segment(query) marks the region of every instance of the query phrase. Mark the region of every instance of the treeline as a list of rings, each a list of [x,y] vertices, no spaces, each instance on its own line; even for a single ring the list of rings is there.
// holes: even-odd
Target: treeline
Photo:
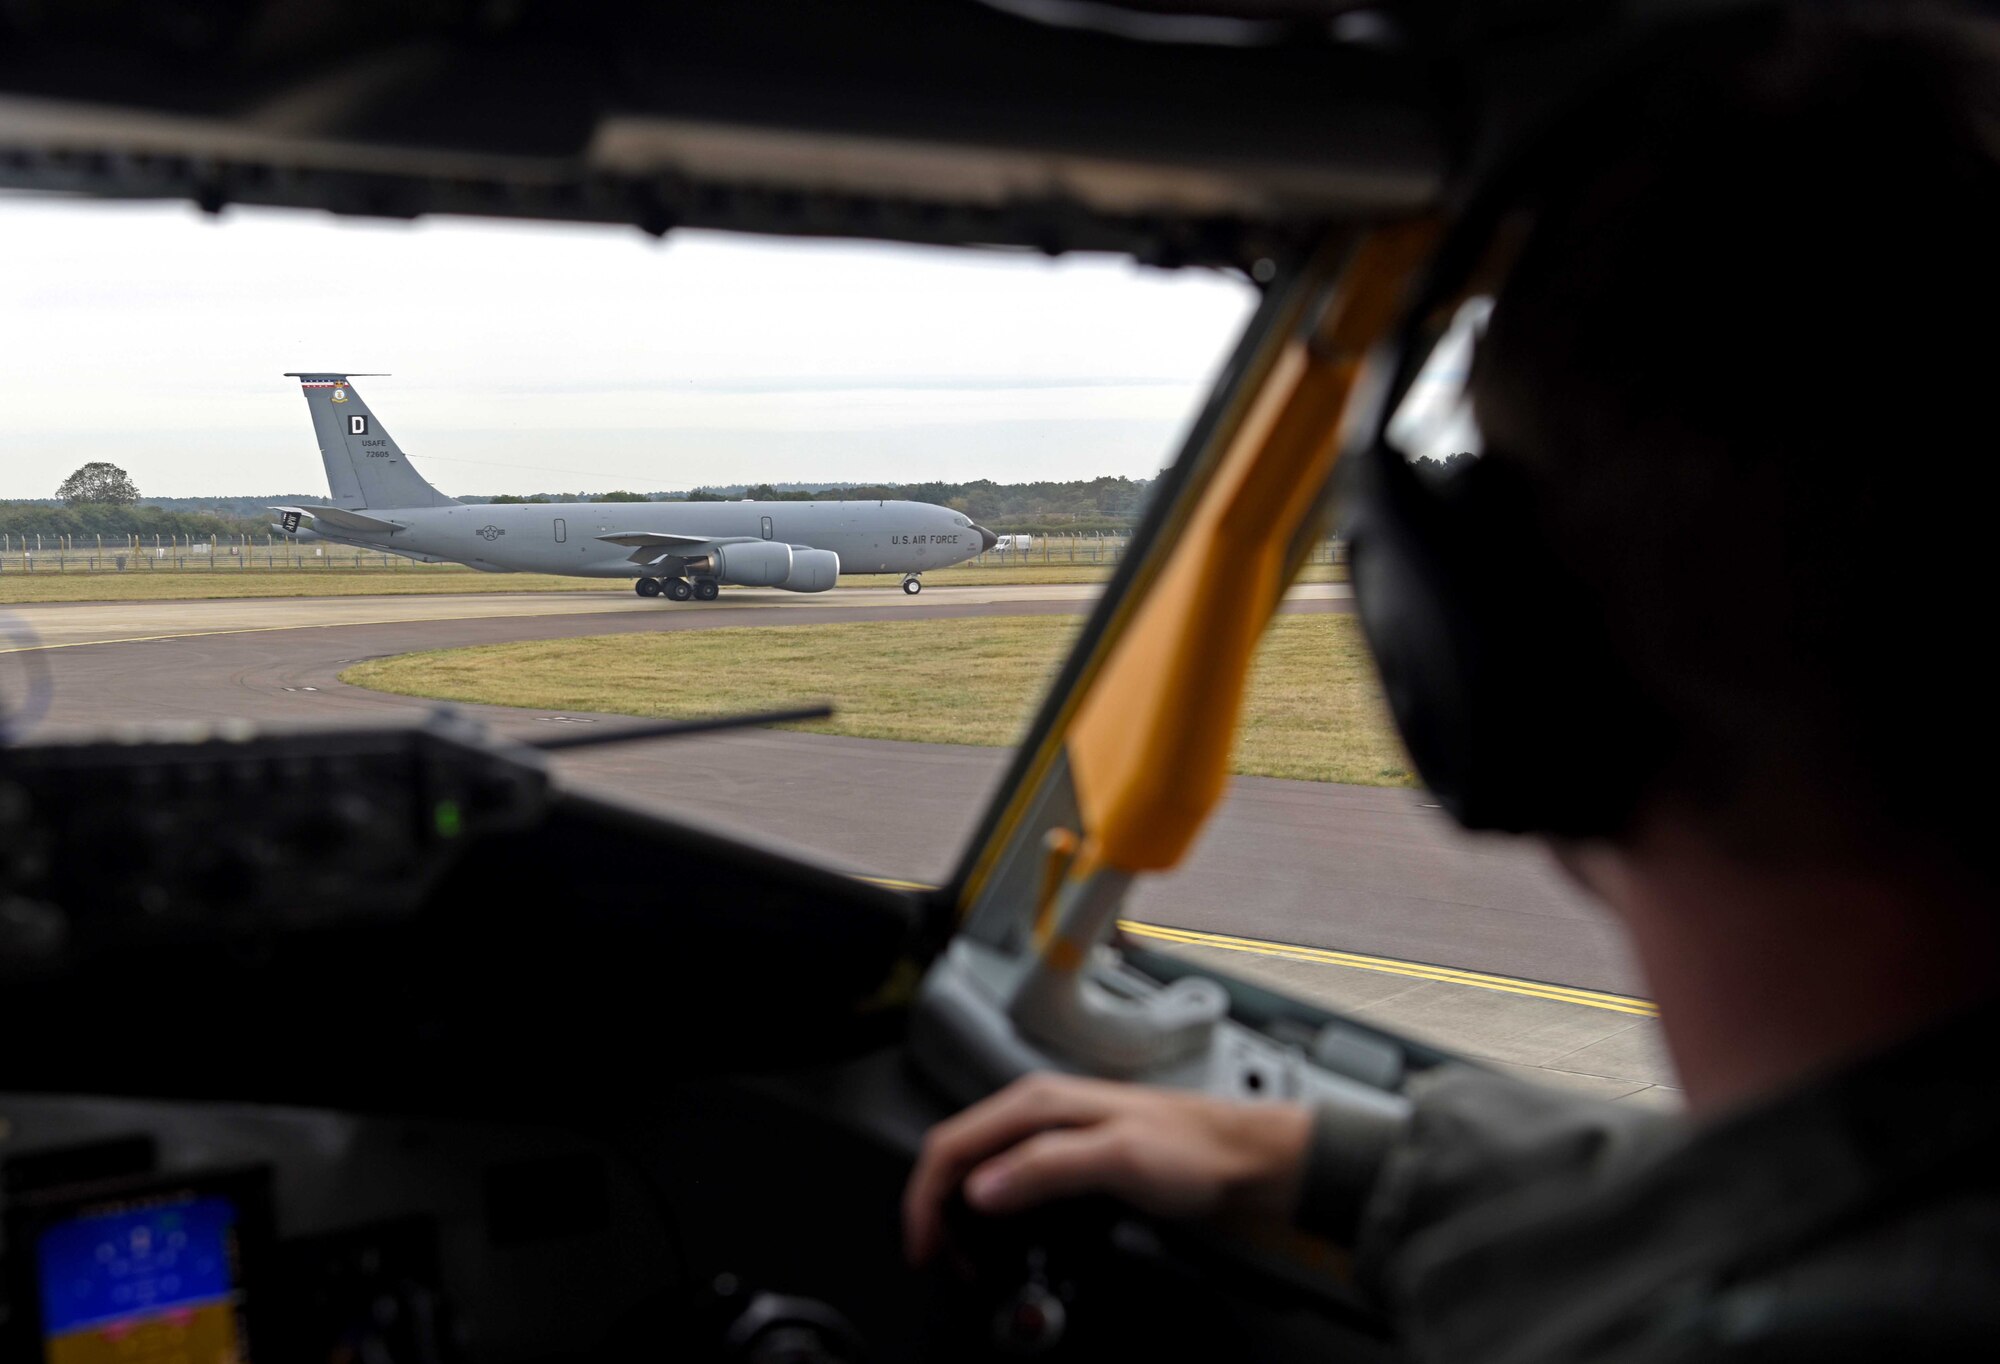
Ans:
[[[264,524],[272,519],[270,508],[283,505],[322,504],[328,500],[324,489],[318,492],[279,494],[259,496],[161,497],[140,497],[139,505],[179,512],[210,513]]]
[[[206,512],[177,511],[153,506],[91,503],[69,506],[29,503],[0,502],[0,534],[11,536],[16,543],[39,536],[49,543],[62,536],[93,544],[100,535],[108,542],[137,536],[151,542],[154,536],[204,538],[268,532],[270,516],[253,518]]]
[[[553,493],[462,498],[464,502],[518,503],[772,500],[910,500],[950,506],[997,533],[1093,534],[1128,530],[1151,492],[1152,480],[1105,477],[1087,480],[1003,484],[992,481],[858,484],[764,484],[709,486],[686,492]],[[0,502],[0,532],[14,536],[141,537],[264,534],[269,528],[271,506],[323,502],[324,495],[281,494],[261,497],[149,498],[139,505],[84,504],[68,506],[46,500]]]
[[[1102,476],[1098,479],[1001,484],[993,481],[894,483],[801,483],[708,485],[686,492],[547,493],[463,498],[464,502],[533,503],[570,502],[733,501],[745,498],[764,501],[911,500],[953,507],[998,533],[1093,534],[1130,530],[1150,493],[1152,480]]]
[[[687,500],[725,500],[743,496],[759,500],[901,499],[950,506],[998,533],[1085,534],[1129,530],[1151,492],[1152,480],[1102,477],[1090,480],[1054,481],[1002,484],[987,479],[961,483],[935,481],[904,484],[848,484],[811,490],[755,484],[743,489],[697,489]]]

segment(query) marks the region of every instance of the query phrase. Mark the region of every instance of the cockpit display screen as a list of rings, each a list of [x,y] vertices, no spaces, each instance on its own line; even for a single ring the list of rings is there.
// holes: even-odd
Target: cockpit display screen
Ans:
[[[186,1190],[90,1207],[42,1228],[35,1243],[43,1351],[47,1364],[167,1364],[171,1361],[246,1361],[241,1235],[243,1216],[235,1199],[213,1193]]]

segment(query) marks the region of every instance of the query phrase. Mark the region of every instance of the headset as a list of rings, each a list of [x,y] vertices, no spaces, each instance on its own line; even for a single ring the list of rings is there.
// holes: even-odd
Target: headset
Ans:
[[[1391,341],[1370,360],[1373,387],[1347,431],[1342,460],[1341,518],[1356,605],[1398,727],[1419,775],[1445,808],[1466,828],[1576,839],[1614,837],[1628,828],[1647,790],[1675,755],[1675,726],[1614,647],[1602,604],[1547,543],[1538,521],[1536,489],[1519,464],[1486,442],[1471,460],[1436,475],[1416,466],[1393,430],[1398,413],[1472,298],[1495,295],[1533,227],[1538,195],[1565,169],[1616,152],[1603,104],[1619,99],[1630,78],[1657,68],[1684,44],[1656,39],[1599,75],[1480,175],[1446,232]],[[1723,22],[1772,18],[1777,7],[1744,5]],[[1718,25],[1687,24],[1677,36],[1696,39]]]
[[[1342,511],[1356,605],[1400,733],[1422,779],[1448,811],[1467,828],[1577,838],[1615,835],[1626,827],[1668,751],[1665,717],[1645,697],[1609,642],[1599,607],[1534,530],[1534,502],[1523,480],[1488,454],[1433,484],[1380,431],[1352,463]]]
[[[1398,725],[1419,774],[1448,810],[1469,828],[1580,838],[1615,837],[1628,830],[1645,796],[1665,778],[1713,784],[1716,755],[1696,752],[1694,730],[1676,721],[1672,682],[1639,678],[1619,644],[1632,622],[1613,618],[1596,592],[1563,562],[1538,521],[1541,498],[1526,463],[1486,440],[1478,457],[1438,477],[1413,464],[1395,421],[1466,298],[1498,297],[1496,316],[1505,316],[1507,276],[1574,183],[1575,171],[1616,159],[1628,124],[1620,115],[1682,88],[1672,61],[1693,51],[1728,61],[1732,51],[1755,64],[1764,46],[1822,15],[1946,22],[1934,42],[1969,21],[1991,31],[1993,6],[1818,5],[1791,0],[1689,0],[1690,17],[1663,15],[1611,60],[1597,62],[1566,90],[1551,89],[1538,105],[1544,113],[1487,142],[1498,154],[1472,159],[1466,194],[1389,344],[1370,359],[1371,386],[1342,435],[1343,516],[1356,603]],[[1675,117],[1671,103],[1648,117]]]

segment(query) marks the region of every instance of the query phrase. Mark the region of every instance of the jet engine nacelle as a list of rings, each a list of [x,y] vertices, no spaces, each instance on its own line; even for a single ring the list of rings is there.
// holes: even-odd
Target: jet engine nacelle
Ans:
[[[786,579],[776,585],[782,589],[797,592],[824,592],[835,585],[840,571],[838,554],[832,551],[819,549],[792,550],[792,571]]]
[[[794,553],[788,544],[764,541],[750,541],[719,546],[709,555],[715,577],[722,582],[735,585],[767,587],[783,585],[793,573]]]

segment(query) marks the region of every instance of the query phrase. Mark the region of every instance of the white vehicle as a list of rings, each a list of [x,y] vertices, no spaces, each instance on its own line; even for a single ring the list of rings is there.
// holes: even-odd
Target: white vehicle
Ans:
[[[997,535],[994,549],[1008,551],[1025,552],[1032,549],[1034,541],[1032,534],[1023,534]]]

